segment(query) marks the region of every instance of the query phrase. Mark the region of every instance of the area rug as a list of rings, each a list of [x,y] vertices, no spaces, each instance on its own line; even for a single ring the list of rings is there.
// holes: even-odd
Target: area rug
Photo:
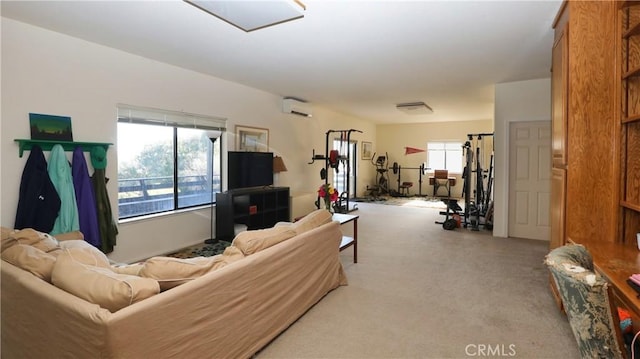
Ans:
[[[200,244],[188,247],[181,250],[177,252],[166,255],[170,257],[181,258],[206,257],[210,257],[221,253],[232,243],[224,241],[219,241],[213,244]]]

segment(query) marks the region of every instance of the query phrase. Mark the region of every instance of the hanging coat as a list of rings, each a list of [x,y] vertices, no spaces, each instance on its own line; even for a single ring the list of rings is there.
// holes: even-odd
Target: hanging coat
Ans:
[[[54,235],[79,230],[78,210],[71,172],[71,167],[66,157],[63,147],[58,144],[52,147],[48,167],[49,176],[61,200],[61,205],[59,214],[50,233]]]
[[[97,212],[98,216],[99,229],[101,241],[101,250],[105,253],[111,253],[116,243],[116,238],[118,230],[113,218],[111,207],[106,186],[108,180],[105,175],[106,161],[106,152],[104,148],[97,146],[92,149],[91,154],[91,161],[94,168],[94,173],[92,177],[92,181],[96,197]]]
[[[37,145],[32,147],[30,154],[23,171],[19,191],[19,197],[14,228],[19,229],[32,228],[41,232],[48,233],[52,230],[60,209],[61,203],[60,199],[52,182],[51,181],[47,171],[47,163],[41,148]]]
[[[73,153],[72,164],[72,175],[76,198],[78,213],[80,231],[84,234],[84,240],[97,248],[101,248],[101,244],[97,213],[97,209],[93,185],[90,179],[85,158],[81,147],[76,147]]]

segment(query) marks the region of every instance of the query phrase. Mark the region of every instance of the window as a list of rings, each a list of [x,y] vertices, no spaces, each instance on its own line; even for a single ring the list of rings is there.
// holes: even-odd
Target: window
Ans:
[[[349,151],[350,157],[348,162],[349,168],[349,196],[351,197],[355,196],[356,190],[356,166],[355,166],[357,157],[356,142],[352,141],[348,146],[345,140],[334,139],[333,144],[333,149],[338,151],[340,155],[343,159],[339,161],[337,172],[335,168],[333,178],[334,184],[334,188],[341,194],[346,191],[347,187],[347,160],[346,162],[347,151]]]
[[[433,170],[445,169],[452,173],[462,173],[463,165],[463,154],[462,143],[458,142],[429,142],[427,145],[427,167]]]
[[[204,116],[162,110],[138,108],[126,105],[118,105],[118,197],[119,219],[129,218],[214,203],[214,194],[221,190],[220,172],[221,152],[221,134],[225,129],[225,120]]]

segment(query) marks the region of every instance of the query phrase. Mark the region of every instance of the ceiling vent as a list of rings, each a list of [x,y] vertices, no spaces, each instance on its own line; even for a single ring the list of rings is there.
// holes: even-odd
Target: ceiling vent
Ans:
[[[433,112],[432,108],[427,105],[426,103],[422,102],[413,102],[409,103],[405,103],[397,104],[396,107],[399,110],[407,114],[412,115],[419,115],[432,114]]]
[[[292,98],[284,98],[282,106],[283,106],[283,112],[297,115],[305,117],[312,117],[313,113],[312,105],[311,104],[298,99]]]

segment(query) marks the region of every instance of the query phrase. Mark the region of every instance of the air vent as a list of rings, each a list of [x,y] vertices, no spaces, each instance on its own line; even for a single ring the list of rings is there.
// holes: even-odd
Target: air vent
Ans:
[[[426,103],[422,102],[412,102],[406,103],[397,104],[396,107],[399,110],[407,114],[412,115],[417,115],[432,114],[433,112],[432,108],[427,105]]]

